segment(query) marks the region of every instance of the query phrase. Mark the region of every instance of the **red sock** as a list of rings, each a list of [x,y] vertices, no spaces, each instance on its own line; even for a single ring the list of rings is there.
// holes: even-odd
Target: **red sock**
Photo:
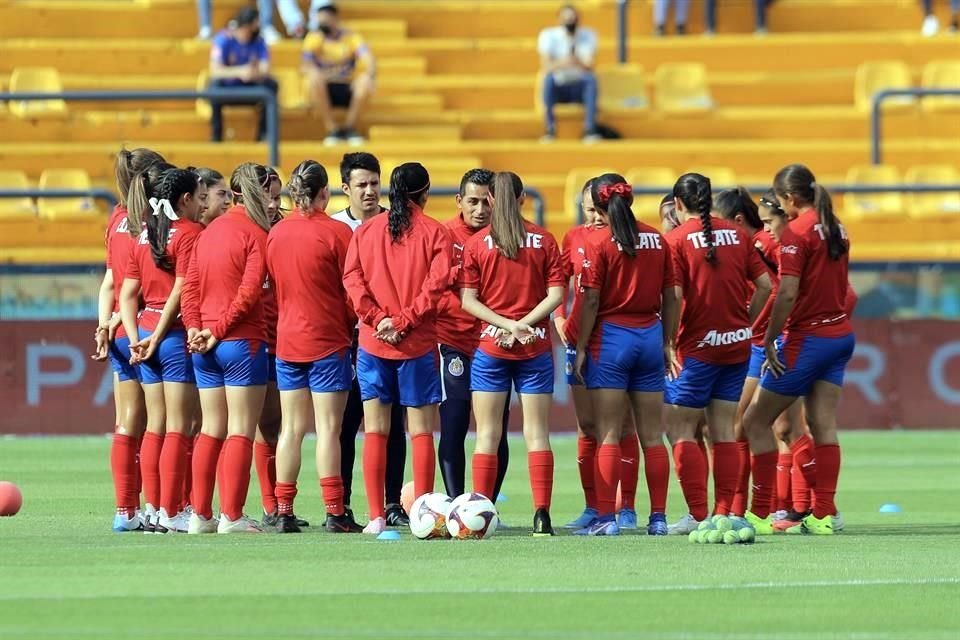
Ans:
[[[793,460],[792,489],[791,494],[794,510],[802,513],[808,510],[815,499],[815,492],[817,484],[817,462],[815,456],[815,445],[811,437],[806,434],[793,442],[790,447]]]
[[[589,508],[596,508],[595,473],[596,464],[595,460],[597,448],[597,442],[595,438],[582,435],[578,437],[577,446],[577,461],[580,478],[585,500],[585,506]]]
[[[168,432],[164,437],[162,451],[159,462],[160,490],[160,505],[166,512],[168,517],[174,517],[178,512],[182,495],[183,479],[185,474],[187,443],[187,437],[184,433]]]
[[[196,438],[195,436],[188,436],[187,445],[186,465],[185,469],[183,487],[181,502],[181,508],[192,504],[190,493],[192,485],[192,459]]]
[[[249,486],[251,467],[253,456],[253,443],[251,439],[240,435],[235,435],[227,438],[224,445],[222,459],[222,484],[219,491],[220,495],[221,509],[224,515],[231,520],[236,520],[242,516]]]
[[[620,474],[621,508],[635,510],[635,500],[638,482],[639,468],[640,445],[638,435],[635,433],[620,440],[620,457],[621,463]]]
[[[264,512],[268,514],[277,512],[277,500],[275,496],[276,486],[276,445],[264,442],[254,442],[254,459]]]
[[[743,516],[745,512],[749,493],[750,467],[750,459],[749,442],[746,440],[738,440],[736,443],[737,447],[738,461],[738,475],[736,489],[733,500],[731,504],[731,514],[739,516]]]
[[[224,445],[224,441],[202,433],[196,437],[193,458],[193,483],[191,493],[192,506],[197,514],[207,519],[213,518],[212,503],[216,477],[221,450]]]
[[[645,465],[645,478],[647,483],[650,501],[650,513],[665,513],[670,475],[669,455],[665,446],[660,445],[655,447],[650,447],[643,450]]]
[[[336,516],[341,516],[345,514],[344,499],[344,487],[342,479],[339,475],[321,478],[319,482],[321,490],[322,498],[325,504],[326,513]]]
[[[753,492],[750,511],[755,515],[761,518],[766,518],[770,513],[771,500],[776,488],[776,475],[777,451],[753,455],[751,469],[753,481]]]
[[[707,497],[707,476],[703,470],[707,465],[704,445],[689,441],[681,441],[676,443],[673,450],[675,467],[686,503],[690,514],[698,521],[703,521],[708,517]]]
[[[727,515],[731,514],[731,507],[735,493],[739,472],[739,457],[738,446],[736,442],[718,442],[713,444],[714,482],[714,495],[715,501],[714,514]]]
[[[370,520],[385,516],[384,499],[386,463],[387,435],[376,433],[364,433],[364,440],[362,466]]]
[[[601,444],[598,449],[596,457],[596,483],[597,509],[601,517],[613,515],[615,511],[616,493],[621,480],[621,448],[619,444]]]
[[[128,518],[134,515],[139,504],[139,489],[136,484],[136,473],[138,440],[126,435],[114,432],[110,455],[111,471],[114,484],[117,513],[124,513]]]
[[[813,510],[813,516],[819,519],[831,515],[836,515],[835,495],[839,476],[841,460],[841,454],[839,444],[833,445],[819,445],[815,447],[816,465],[817,469],[815,499]]]
[[[411,436],[415,499],[427,493],[433,492],[434,488],[436,468],[436,456],[432,432],[419,434]],[[495,501],[495,496],[490,498]]]
[[[551,503],[553,485],[554,465],[554,456],[551,450],[533,451],[528,453],[528,465],[534,505],[535,510],[543,508],[549,510]]]
[[[792,506],[791,481],[791,477],[793,465],[793,456],[789,453],[778,453],[775,497],[771,511],[790,510]]]
[[[142,446],[142,437],[136,440],[136,456],[135,475],[136,497],[136,501],[138,508],[140,505],[140,495],[142,488],[142,476],[140,466],[140,453]]]
[[[498,465],[498,459],[497,454],[492,454],[474,453],[472,461],[472,471],[474,492],[478,493],[494,500],[496,496],[490,497],[495,489]]]
[[[710,475],[710,461],[709,452],[705,442],[702,439],[698,441],[698,447],[702,454],[703,466],[703,482],[705,487],[709,487]]]
[[[156,508],[160,508],[160,484],[159,463],[164,440],[164,436],[151,432],[145,432],[140,452],[141,474],[145,502]]]
[[[294,513],[293,508],[294,502],[298,491],[296,482],[289,483],[283,482],[278,482],[275,487],[275,494],[277,505],[277,515],[291,515]]]

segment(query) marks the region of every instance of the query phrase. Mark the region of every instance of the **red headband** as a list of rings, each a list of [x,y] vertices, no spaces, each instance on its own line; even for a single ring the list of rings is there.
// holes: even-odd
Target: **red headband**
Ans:
[[[598,194],[600,198],[600,204],[608,203],[613,194],[624,198],[632,198],[632,186],[625,182],[620,183],[611,183],[603,185],[598,189]]]

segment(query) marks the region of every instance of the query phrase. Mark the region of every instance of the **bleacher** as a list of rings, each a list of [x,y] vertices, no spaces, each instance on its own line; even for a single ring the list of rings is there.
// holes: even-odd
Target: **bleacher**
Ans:
[[[960,183],[960,98],[895,99],[884,110],[884,168],[870,168],[870,97],[879,89],[911,86],[960,87],[960,36],[920,37],[920,2],[893,0],[778,0],[769,11],[769,36],[752,35],[752,2],[720,3],[719,33],[709,38],[698,34],[703,21],[696,5],[690,18],[691,36],[652,38],[650,1],[632,0],[629,15],[629,67],[616,66],[616,1],[580,1],[581,22],[599,32],[600,121],[622,133],[623,140],[584,145],[579,140],[581,116],[577,106],[559,109],[558,141],[541,145],[542,119],[537,104],[537,33],[554,22],[559,1],[341,0],[343,21],[366,36],[378,60],[377,93],[361,124],[370,141],[366,148],[390,164],[416,158],[432,170],[434,186],[451,186],[471,164],[516,171],[547,200],[547,226],[559,235],[575,222],[572,173],[579,168],[610,168],[655,182],[687,170],[721,172],[743,184],[766,185],[779,167],[796,160],[810,165],[824,184]],[[194,39],[197,27],[193,0],[0,0],[0,89],[103,90],[195,89],[207,65],[209,44]],[[229,170],[244,160],[266,160],[266,145],[252,143],[254,123],[249,111],[226,109],[227,143],[211,145],[205,105],[184,101],[124,102],[13,103],[0,106],[0,188],[84,185],[112,188],[113,155],[121,144],[158,148],[171,162]],[[853,195],[836,199],[854,241],[854,258],[862,260],[960,259],[960,193]],[[102,237],[106,214],[103,203],[0,200],[0,259],[9,262],[98,262],[103,258]],[[333,170],[347,147],[323,147],[323,128],[308,112],[299,73],[300,41],[288,40],[273,47],[273,65],[281,84],[281,170],[311,156]],[[215,23],[223,25],[244,1],[216,0]],[[428,211],[439,219],[453,215],[453,201],[436,197]],[[656,215],[649,199],[637,200],[642,218]]]

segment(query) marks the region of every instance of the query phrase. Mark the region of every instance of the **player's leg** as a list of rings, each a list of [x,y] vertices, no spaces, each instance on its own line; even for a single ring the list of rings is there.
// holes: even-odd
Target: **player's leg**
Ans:
[[[758,388],[764,356],[763,348],[752,344],[751,351],[751,356],[748,367],[747,376],[744,382],[734,422],[734,436],[736,444],[738,457],[738,473],[734,497],[730,507],[731,515],[742,516],[746,513],[749,494],[750,470],[750,456],[749,441],[743,429],[743,415],[755,396]]]
[[[616,495],[621,479],[621,440],[623,424],[627,410],[628,400],[626,390],[617,388],[591,388],[590,391],[594,412],[598,445],[596,457],[596,471],[595,480],[596,490],[597,518],[591,525],[574,533],[581,535],[619,535],[619,529],[615,511]]]
[[[277,359],[277,385],[280,402],[281,427],[276,448],[276,521],[274,525],[279,533],[297,533],[301,531],[296,521],[294,504],[298,489],[297,483],[301,467],[302,453],[302,443],[306,434],[314,428],[309,378],[310,363],[293,363]]]
[[[194,354],[192,358],[197,381],[202,417],[201,433],[195,439],[192,460],[192,473],[191,502],[195,512],[191,516],[188,533],[195,534],[216,532],[218,523],[213,517],[212,503],[218,462],[227,433],[227,408],[222,369],[216,360],[216,352],[223,344],[218,344],[213,351],[205,354]]]
[[[112,528],[116,532],[126,532],[142,529],[142,522],[139,514],[140,496],[140,482],[139,453],[146,423],[146,412],[142,389],[139,380],[139,368],[130,364],[129,339],[125,336],[119,336],[109,345],[108,356],[114,372],[113,383],[116,417],[114,434],[111,446],[111,469],[115,492],[116,512]]]
[[[466,464],[465,441],[470,425],[471,408],[470,383],[470,359],[464,354],[446,345],[440,345],[439,349],[441,360],[440,364],[442,388],[442,400],[439,407],[440,417],[440,439],[438,445],[438,457],[442,477],[447,494],[455,498],[465,492],[465,470]]]
[[[166,404],[163,389],[162,372],[155,356],[151,361],[142,363],[140,367],[140,372],[147,417],[146,429],[140,451],[140,471],[142,480],[145,506],[145,533],[155,533],[159,515],[161,494],[160,477],[160,460],[163,447],[166,425]],[[142,336],[149,334],[142,332]]]
[[[438,354],[432,351],[418,358],[404,361],[398,367],[399,398],[400,404],[406,407],[407,423],[411,440],[415,499],[434,490],[436,471],[436,454],[434,442],[434,434],[439,424],[439,405],[442,397]]]
[[[510,409],[511,399],[509,391],[504,406],[502,421],[502,428],[500,441],[497,452],[497,476],[494,488],[494,495],[491,499],[496,502],[500,499],[501,491],[509,463],[509,437]],[[506,526],[501,519],[498,526],[502,528]]]
[[[258,425],[254,443],[254,460],[264,516],[262,522],[263,526],[272,526],[276,525],[277,509],[276,487],[277,479],[277,451],[282,422],[282,406],[276,378],[276,359],[270,358],[271,371],[266,388],[263,410]]]
[[[401,497],[405,474],[407,453],[406,410],[401,404],[395,403],[391,410],[390,430],[388,435],[385,480],[386,521],[389,526],[396,526],[405,527],[409,525],[409,519],[401,503]]]
[[[595,478],[596,472],[596,456],[598,445],[592,401],[586,387],[579,382],[574,374],[574,365],[576,350],[568,347],[566,351],[566,376],[573,402],[577,423],[578,434],[577,447],[577,465],[585,502],[584,511],[576,518],[564,526],[569,529],[581,529],[590,526],[597,517],[596,490]]]
[[[342,418],[339,438],[341,455],[340,460],[340,473],[344,486],[344,497],[345,511],[350,520],[355,522],[351,506],[354,471],[356,456],[356,441],[360,426],[363,420],[363,405],[358,380],[354,377]]]
[[[549,439],[549,419],[554,387],[554,365],[552,352],[548,351],[533,358],[514,362],[513,382],[520,399],[523,417],[523,433],[528,455],[528,466],[534,507],[533,532],[534,537],[554,536],[550,513],[552,499],[555,462]]]
[[[387,448],[387,443],[391,422],[392,405],[399,401],[398,363],[369,354],[361,349],[358,353],[357,364],[357,377],[360,385],[364,416],[363,473],[368,507],[369,521],[363,532],[377,536],[386,528],[384,503]]]

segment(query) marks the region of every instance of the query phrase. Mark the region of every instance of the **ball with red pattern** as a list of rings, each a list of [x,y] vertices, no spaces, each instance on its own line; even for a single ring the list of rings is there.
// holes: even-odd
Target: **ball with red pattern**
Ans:
[[[409,525],[412,534],[419,539],[449,538],[449,534],[446,525],[447,515],[452,501],[450,497],[441,493],[427,493],[414,501],[408,513],[410,521]]]
[[[498,513],[493,502],[483,495],[476,493],[462,494],[452,502],[447,518],[447,529],[452,537],[458,539],[482,539],[491,537],[496,531],[499,521]]]

